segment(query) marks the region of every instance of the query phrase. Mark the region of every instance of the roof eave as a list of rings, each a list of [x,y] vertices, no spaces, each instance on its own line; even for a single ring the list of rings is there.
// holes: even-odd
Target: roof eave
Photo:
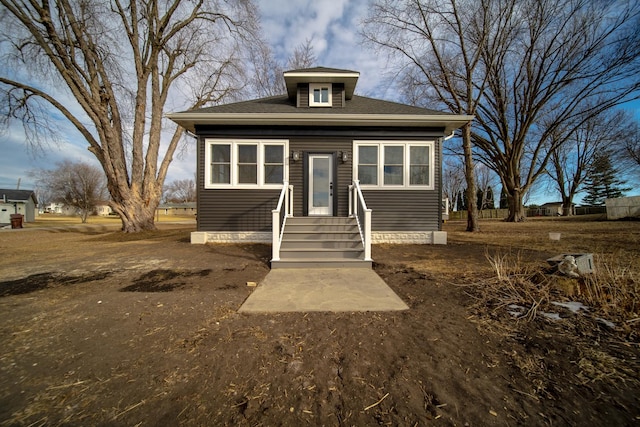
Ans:
[[[299,126],[351,126],[404,127],[419,127],[444,128],[444,132],[448,134],[461,127],[473,120],[474,116],[468,115],[418,115],[396,114],[293,114],[267,113],[240,114],[228,113],[217,114],[205,113],[192,113],[170,113],[165,116],[195,134],[195,125],[276,125]]]
[[[288,95],[291,100],[296,98],[298,84],[303,83],[344,83],[345,87],[345,98],[348,100],[352,99],[359,76],[358,72],[344,71],[346,72],[284,72],[284,77]]]

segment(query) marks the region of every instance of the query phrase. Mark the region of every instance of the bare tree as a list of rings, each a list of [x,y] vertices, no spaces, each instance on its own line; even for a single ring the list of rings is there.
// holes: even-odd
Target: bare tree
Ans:
[[[481,211],[494,203],[494,198],[493,189],[495,182],[496,176],[494,172],[484,164],[480,163],[475,166],[475,179],[477,183],[478,193],[481,197],[478,197],[478,207]]]
[[[462,207],[458,206],[458,194],[465,189],[465,179],[464,162],[459,156],[449,156],[443,163],[443,197],[449,198],[452,210],[460,211]]]
[[[369,19],[365,36],[371,41],[408,60],[398,63],[405,87],[422,99],[438,99],[454,113],[475,114],[475,127],[462,130],[476,144],[478,159],[497,173],[507,194],[509,205],[508,221],[521,221],[524,217],[523,198],[544,171],[554,149],[566,141],[559,139],[549,145],[550,137],[560,129],[567,135],[584,124],[588,118],[638,96],[640,81],[637,71],[640,60],[640,34],[637,30],[640,16],[640,3],[631,0],[605,1],[575,0],[560,2],[553,0],[407,0],[399,2],[379,0]],[[471,142],[464,139],[465,159],[469,170]]]
[[[0,41],[5,47],[4,63],[13,65],[13,74],[0,76],[0,90],[5,99],[4,116],[22,121],[33,140],[49,131],[50,115],[43,117],[42,113],[53,108],[73,125],[85,139],[104,170],[111,199],[110,206],[121,216],[123,232],[134,232],[155,228],[154,217],[168,169],[184,130],[176,127],[165,128],[163,111],[168,102],[174,108],[196,108],[229,98],[243,85],[236,79],[243,74],[238,62],[241,45],[256,29],[255,8],[249,0],[214,2],[198,0],[192,2],[147,0],[98,2],[87,0],[30,1],[0,0],[4,10],[0,18]]]
[[[300,69],[312,67],[316,63],[316,58],[313,50],[312,39],[308,39],[303,43],[299,44],[288,58],[285,65],[277,60],[269,46],[263,41],[259,41],[252,45],[250,51],[253,70],[252,76],[250,79],[252,89],[255,95],[262,97],[267,97],[285,94],[286,90],[283,77],[283,73],[285,69]]]
[[[283,77],[283,67],[275,58],[271,49],[267,43],[263,41],[258,41],[250,47],[250,59],[253,69],[250,80],[252,91],[257,97],[267,97],[285,94],[286,88]]]
[[[183,180],[176,180],[169,183],[165,189],[165,195],[164,197],[167,202],[179,203],[196,202],[196,187],[194,179],[185,179]]]
[[[615,144],[615,159],[623,171],[631,173],[635,172],[636,180],[638,177],[638,172],[640,172],[640,123],[627,114],[623,119],[623,123],[628,123],[623,129]]]
[[[296,69],[300,69],[309,68],[315,65],[317,60],[314,52],[313,43],[312,45],[313,39],[306,39],[304,43],[299,44],[294,50],[294,51],[290,56],[287,61],[287,68],[291,70]]]
[[[619,142],[628,139],[629,128],[632,124],[630,116],[623,111],[607,110],[600,114],[589,118],[582,127],[573,130],[572,134],[568,136],[562,135],[560,129],[549,137],[555,140],[548,142],[557,149],[552,150],[550,160],[546,172],[555,190],[560,193],[563,210],[563,216],[568,216],[573,214],[572,208],[574,196],[582,189],[588,171],[594,159],[599,152],[618,146]],[[559,144],[556,139],[566,140],[563,144]]]
[[[640,14],[640,4],[623,0],[611,2],[576,0],[561,2],[546,0],[517,2],[510,19],[513,29],[504,40],[489,39],[484,43],[483,58],[487,74],[488,86],[483,87],[485,99],[478,108],[478,125],[474,137],[482,161],[497,172],[507,193],[509,205],[509,221],[521,221],[524,217],[523,197],[545,171],[550,158],[557,148],[566,142],[566,138],[582,127],[590,118],[637,96],[640,85],[637,70],[640,60],[640,37],[637,31]]]
[[[475,115],[483,93],[483,87],[486,80],[481,61],[482,45],[494,29],[498,38],[509,27],[497,25],[504,22],[503,16],[508,16],[509,10],[503,11],[487,1],[461,0],[408,0],[402,1],[378,0],[371,9],[364,28],[363,36],[373,46],[386,52],[390,57],[391,63],[395,63],[407,98],[414,104],[423,106],[427,103],[435,103],[443,106],[453,113]],[[477,209],[471,123],[462,128],[462,145],[465,164],[465,175],[467,186],[467,231],[479,231]]]
[[[106,181],[103,171],[98,167],[85,162],[74,162],[66,160],[57,164],[55,169],[38,171],[39,187],[45,189],[51,200],[60,203],[77,211],[81,218],[82,223],[86,222],[88,216],[95,212],[97,206],[107,198]]]

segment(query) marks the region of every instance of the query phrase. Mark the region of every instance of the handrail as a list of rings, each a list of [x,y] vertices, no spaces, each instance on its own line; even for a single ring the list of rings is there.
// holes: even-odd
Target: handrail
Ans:
[[[365,261],[371,261],[371,218],[372,210],[368,208],[361,190],[358,180],[354,180],[352,184],[349,187],[349,216],[355,216],[365,253],[364,255]],[[360,219],[359,210],[364,214],[364,218]]]
[[[288,182],[284,180],[282,190],[279,197],[276,209],[272,210],[272,260],[276,261],[280,260],[280,248],[283,236],[285,224],[288,217],[293,217],[293,186],[290,186]],[[282,226],[280,226],[280,214],[281,216],[283,205],[284,207],[284,214],[282,220]]]

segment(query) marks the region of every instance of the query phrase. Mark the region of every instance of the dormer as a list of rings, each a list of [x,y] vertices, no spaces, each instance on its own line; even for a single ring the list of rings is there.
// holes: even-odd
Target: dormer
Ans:
[[[321,67],[295,70],[284,72],[284,77],[288,95],[290,100],[295,101],[297,108],[341,108],[345,106],[345,102],[351,99],[354,93],[359,76],[359,72]]]

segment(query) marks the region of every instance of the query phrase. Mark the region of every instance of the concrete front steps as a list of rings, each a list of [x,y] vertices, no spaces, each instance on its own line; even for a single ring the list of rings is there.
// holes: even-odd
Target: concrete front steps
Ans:
[[[280,260],[271,262],[271,269],[282,268],[371,268],[372,261],[364,261],[364,250],[355,218],[347,217],[292,217],[287,219],[284,230],[280,251]]]

